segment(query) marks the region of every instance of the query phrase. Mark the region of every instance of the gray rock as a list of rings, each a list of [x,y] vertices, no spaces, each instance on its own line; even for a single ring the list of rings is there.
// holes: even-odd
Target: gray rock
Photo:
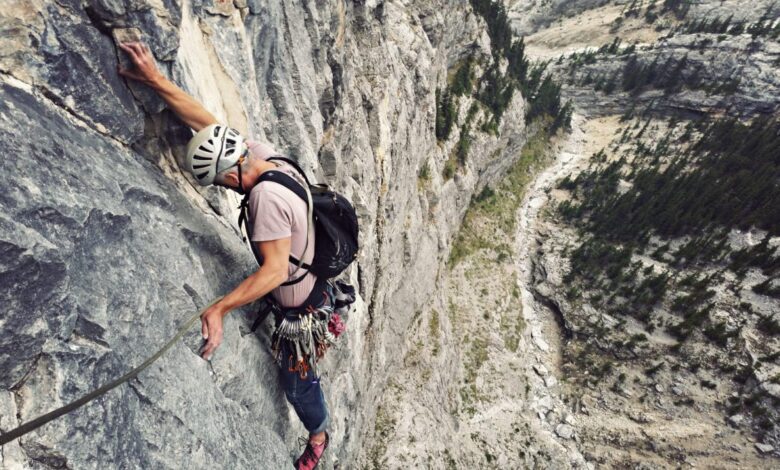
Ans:
[[[535,364],[533,367],[534,371],[541,377],[543,378],[548,375],[548,371],[546,367],[542,364]]]
[[[544,378],[544,380],[545,386],[549,388],[552,387],[556,386],[558,383],[558,381],[555,376],[549,375]]]
[[[586,394],[581,396],[580,400],[581,402],[583,407],[591,408],[595,408],[597,403],[595,399],[591,396]]]
[[[549,352],[549,345],[544,339],[540,332],[535,331],[532,335],[533,340],[536,347],[543,352]]]
[[[762,443],[756,443],[755,446],[758,451],[762,454],[768,454],[773,452],[775,448],[771,445]]]
[[[573,2],[570,0],[554,0],[543,2],[527,2],[520,0],[510,0],[506,2],[508,6],[508,15],[512,23],[513,29],[522,35],[526,35],[552,23],[563,17],[569,17],[581,12],[604,4],[606,0],[581,0]]]
[[[538,399],[537,404],[538,409],[545,411],[552,409],[553,405],[553,401],[551,396],[549,395],[544,395],[544,396]]]
[[[780,45],[773,41],[766,41],[756,44],[749,35],[729,36],[722,40],[717,40],[717,34],[679,34],[668,39],[662,40],[651,48],[639,48],[636,53],[642,63],[650,63],[657,59],[665,60],[669,57],[681,58],[686,56],[685,80],[691,81],[695,75],[703,83],[715,88],[731,81],[733,77],[739,76],[739,84],[734,91],[710,93],[700,89],[684,88],[679,92],[666,96],[663,90],[647,89],[637,96],[618,90],[608,95],[593,91],[592,85],[581,85],[587,76],[621,76],[628,55],[604,57],[593,64],[578,67],[564,91],[565,95],[593,114],[619,114],[634,106],[638,109],[649,105],[659,113],[706,113],[723,111],[738,116],[749,116],[758,113],[772,114],[780,107],[780,78],[774,73],[776,60],[780,57]],[[706,49],[700,46],[703,35],[712,41]],[[750,65],[745,67],[744,58],[750,56]]]
[[[736,415],[729,416],[727,419],[729,423],[735,427],[738,427],[742,425],[745,421],[745,416],[742,414],[734,414]]]
[[[629,418],[633,421],[641,424],[645,424],[653,422],[652,418],[646,414],[646,413],[634,410],[630,410],[628,413]]]
[[[27,130],[20,134],[3,125],[0,130],[8,152],[25,158],[2,159],[4,192],[0,228],[4,242],[1,256],[7,273],[21,280],[3,294],[6,311],[0,353],[3,387],[14,389],[21,421],[27,421],[120,375],[162,345],[177,325],[212,298],[227,289],[253,266],[235,232],[198,209],[146,160],[101,133],[75,125],[65,113],[43,97],[4,82],[0,87],[0,114]],[[236,334],[242,316],[239,312],[224,325],[228,339],[217,363],[217,377],[209,377],[208,365],[195,354],[199,343],[196,330],[147,372],[98,400],[43,427],[23,439],[20,446],[29,460],[54,459],[75,467],[90,468],[96,465],[171,468],[182,463],[182,455],[195,468],[215,461],[238,467],[249,466],[259,458],[279,467],[289,462],[278,427],[289,420],[275,410],[287,406],[273,384],[246,370],[275,367],[256,340]],[[226,400],[221,385],[231,383],[256,390],[255,402]],[[113,448],[120,435],[126,451],[104,455],[98,461],[90,449]],[[255,418],[264,408],[271,417],[261,425]],[[227,369],[219,364],[230,356],[235,366]],[[235,266],[229,273],[213,269],[220,265]],[[224,446],[224,435],[232,435],[232,446]],[[205,272],[196,266],[214,266]]]
[[[574,428],[567,424],[562,423],[557,425],[555,429],[556,434],[560,437],[564,439],[571,439],[574,435]]]

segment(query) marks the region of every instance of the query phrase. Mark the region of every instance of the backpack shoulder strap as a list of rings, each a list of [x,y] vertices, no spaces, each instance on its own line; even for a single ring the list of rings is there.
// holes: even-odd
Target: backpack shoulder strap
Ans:
[[[269,170],[262,173],[258,182],[270,181],[281,185],[292,191],[308,205],[308,200],[305,188],[293,178],[287,174],[281,171]]]
[[[303,178],[308,186],[312,186],[312,184],[309,180],[306,174],[297,162],[293,160],[283,156],[279,155],[275,155],[268,158],[267,161],[281,161],[286,163],[292,166]]]
[[[246,236],[242,236],[243,241],[246,242],[248,236],[250,248],[259,266],[263,264],[263,258],[255,245],[251,240],[252,237],[251,228],[248,215],[249,199],[249,194],[245,194],[240,204],[239,209],[238,226],[240,231],[242,224],[246,232]]]

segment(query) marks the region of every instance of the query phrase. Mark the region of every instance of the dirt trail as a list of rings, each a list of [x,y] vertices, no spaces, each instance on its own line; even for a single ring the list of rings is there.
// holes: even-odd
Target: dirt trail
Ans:
[[[564,197],[563,192],[554,188],[555,183],[566,176],[579,172],[588,163],[588,158],[605,146],[614,136],[619,126],[617,115],[590,119],[576,112],[572,119],[572,129],[556,145],[554,162],[538,174],[528,191],[518,213],[518,228],[515,251],[519,272],[519,283],[521,288],[523,307],[529,326],[530,339],[552,364],[558,365],[560,355],[559,348],[563,333],[549,308],[539,304],[534,298],[531,289],[533,281],[533,253],[539,246],[537,238],[540,211],[549,206],[550,200],[557,201]]]
[[[532,253],[537,247],[536,237],[539,212],[549,201],[553,183],[571,172],[582,160],[584,155],[582,151],[584,136],[583,125],[586,119],[577,113],[572,117],[572,130],[557,145],[555,161],[537,176],[528,191],[518,213],[518,228],[515,251],[519,269],[519,280],[524,315],[527,322],[530,341],[548,360],[542,362],[550,364],[559,364],[559,352],[562,333],[548,309],[538,304],[531,293],[532,273]]]
[[[566,335],[555,312],[535,298],[533,291],[535,254],[541,247],[539,232],[551,229],[544,215],[554,201],[560,200],[563,192],[555,190],[555,183],[566,176],[578,173],[587,165],[590,157],[604,147],[612,140],[619,128],[619,116],[609,116],[590,119],[579,113],[574,113],[572,120],[571,131],[558,138],[553,144],[554,161],[538,174],[528,188],[518,211],[514,251],[523,317],[527,326],[524,333],[527,348],[524,360],[530,387],[531,409],[535,412],[539,427],[548,429],[557,440],[571,451],[581,452],[578,429],[580,424],[574,412],[574,406],[565,402],[565,390],[562,386],[566,378],[561,372],[562,352]]]

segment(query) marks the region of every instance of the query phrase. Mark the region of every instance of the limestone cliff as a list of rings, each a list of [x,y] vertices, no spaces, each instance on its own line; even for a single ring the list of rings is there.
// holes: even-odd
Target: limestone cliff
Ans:
[[[403,354],[403,334],[434,288],[438,270],[474,191],[497,177],[512,161],[525,138],[521,96],[517,93],[497,132],[474,135],[468,159],[450,179],[441,175],[457,139],[437,143],[434,131],[436,89],[446,84],[448,69],[469,53],[491,54],[484,24],[463,1],[386,2],[125,0],[4,1],[0,17],[0,132],[3,145],[0,203],[0,249],[3,313],[0,317],[0,426],[4,431],[75,398],[132,367],[163,343],[189,314],[232,287],[255,267],[235,225],[234,198],[220,189],[198,189],[178,168],[189,132],[148,89],[124,81],[115,70],[126,59],[114,41],[141,33],[165,74],[205,104],[215,115],[254,138],[267,140],[354,201],[361,219],[361,252],[347,276],[358,288],[361,297],[349,320],[345,342],[326,359],[324,381],[333,420],[333,448],[327,467],[354,468],[362,460],[364,444],[374,425],[376,405],[388,377]],[[223,344],[210,364],[196,356],[200,341],[197,329],[142,376],[88,405],[2,448],[0,463],[9,468],[284,468],[297,450],[294,439],[303,432],[278,389],[275,367],[267,351],[268,334],[250,335],[251,308],[229,315]]]

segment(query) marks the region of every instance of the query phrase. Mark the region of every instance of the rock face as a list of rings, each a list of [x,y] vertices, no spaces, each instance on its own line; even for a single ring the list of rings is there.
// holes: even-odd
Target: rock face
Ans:
[[[554,0],[542,2],[523,0],[507,0],[506,3],[508,16],[512,22],[513,28],[522,35],[532,33],[562,18],[575,16],[583,11],[607,4],[610,0]]]
[[[757,41],[748,34],[733,37],[719,38],[714,34],[683,34],[663,39],[654,45],[640,47],[635,56],[639,64],[664,64],[671,58],[676,66],[683,61],[680,82],[696,81],[701,83],[694,89],[688,89],[672,94],[660,89],[649,89],[640,93],[623,92],[620,78],[632,56],[627,54],[600,58],[593,64],[557,72],[570,77],[565,95],[594,115],[604,115],[620,113],[632,107],[639,109],[650,108],[668,115],[678,114],[699,115],[722,113],[745,117],[760,113],[771,114],[780,107],[780,77],[775,73],[767,73],[775,68],[780,56],[780,44],[772,41]],[[617,77],[616,91],[609,93],[594,92],[592,83],[602,77]]]
[[[219,189],[199,189],[178,170],[183,147],[190,134],[148,89],[124,81],[115,71],[126,59],[113,41],[139,34],[148,43],[164,73],[205,104],[217,116],[253,138],[267,140],[353,200],[360,215],[362,252],[347,277],[358,287],[361,298],[348,323],[347,340],[326,359],[324,381],[331,412],[334,444],[327,467],[355,468],[363,457],[363,442],[374,426],[375,403],[389,373],[403,356],[401,336],[434,286],[437,270],[474,190],[502,175],[526,137],[519,98],[497,137],[480,134],[472,139],[470,158],[452,180],[439,176],[455,142],[436,145],[434,91],[446,81],[448,69],[475,43],[488,55],[484,26],[464,2],[293,2],[157,0],[153,1],[67,0],[55,2],[9,0],[0,13],[0,132],[4,146],[0,203],[0,254],[4,313],[0,319],[0,429],[7,430],[71,400],[130,369],[167,340],[183,320],[251,272],[255,264],[235,225],[234,198]],[[302,429],[277,387],[276,368],[267,352],[268,334],[250,335],[251,308],[228,316],[223,344],[210,364],[197,357],[200,338],[197,329],[140,377],[86,406],[2,448],[0,462],[6,468],[282,468],[289,465]],[[418,174],[423,166],[430,168],[430,180],[419,186]]]

